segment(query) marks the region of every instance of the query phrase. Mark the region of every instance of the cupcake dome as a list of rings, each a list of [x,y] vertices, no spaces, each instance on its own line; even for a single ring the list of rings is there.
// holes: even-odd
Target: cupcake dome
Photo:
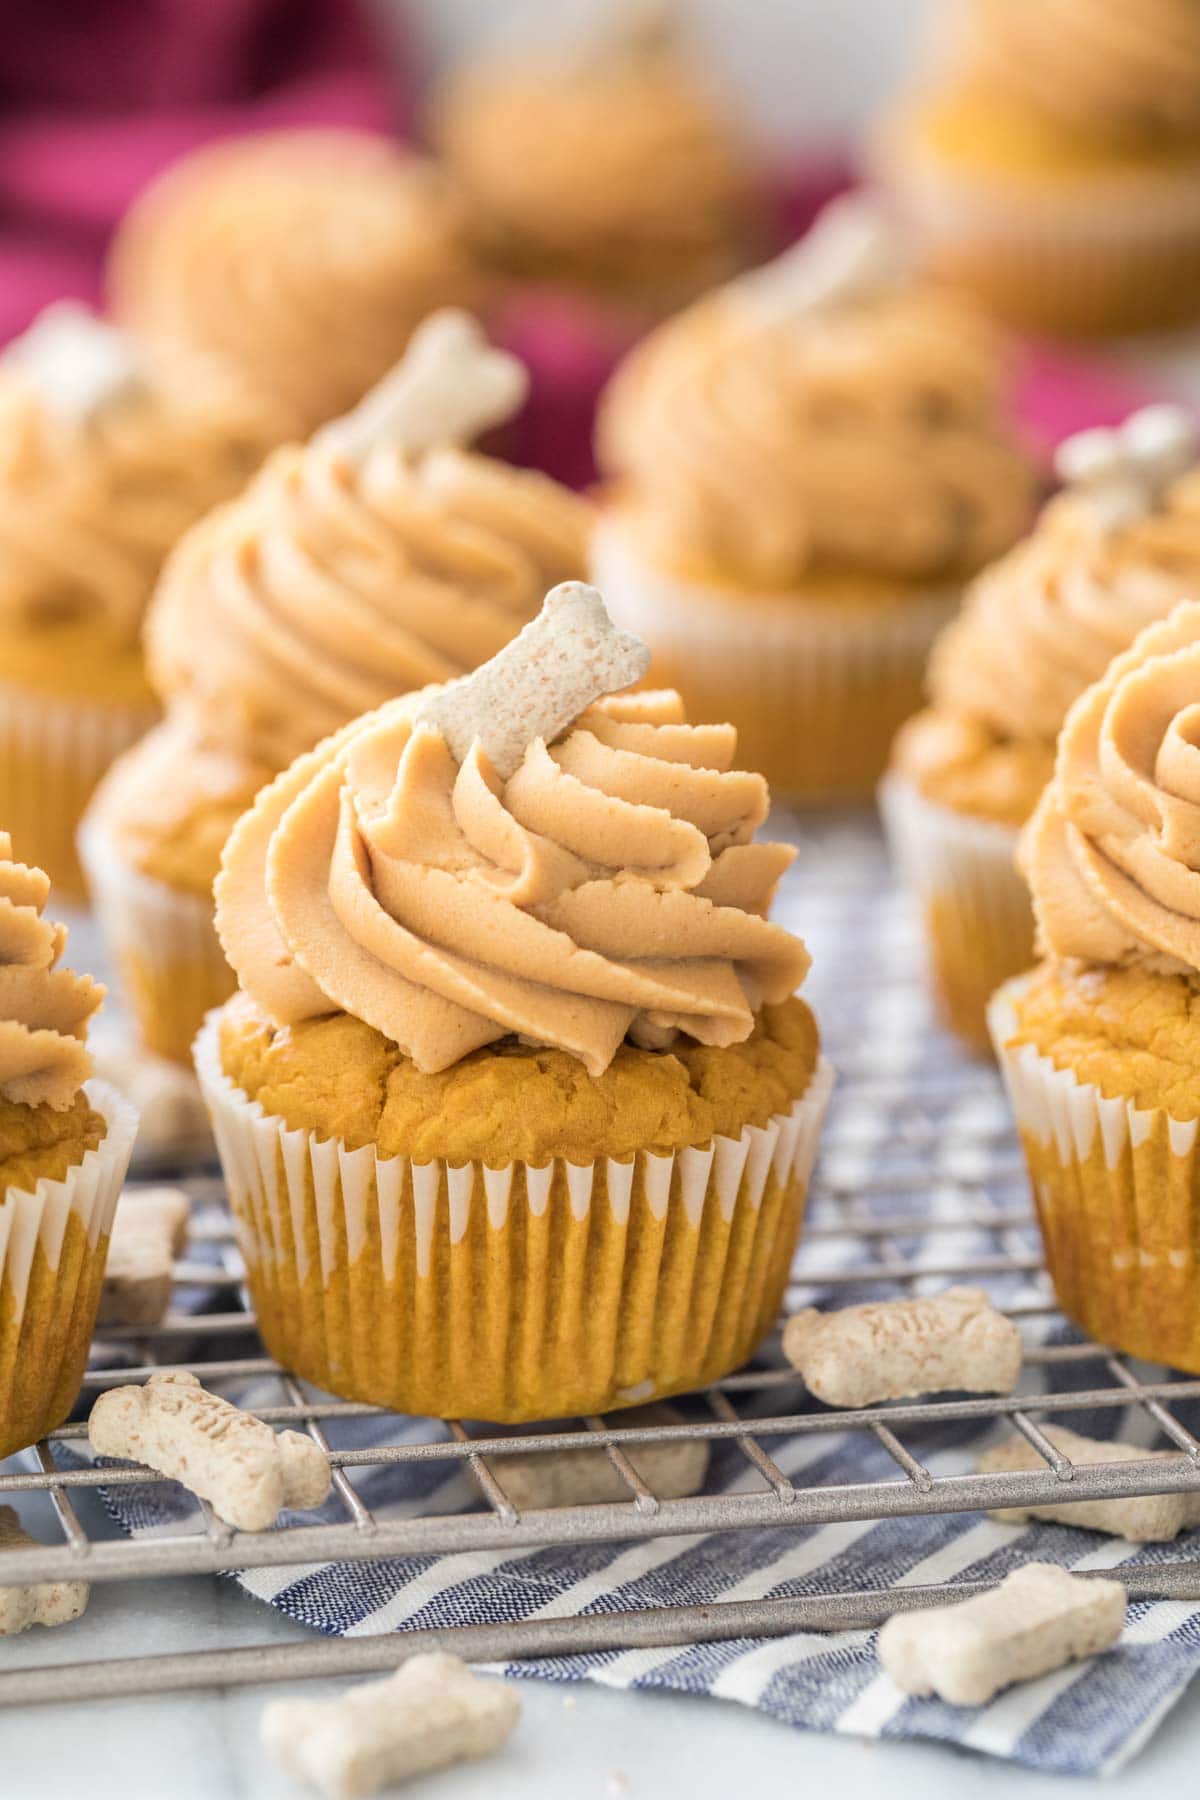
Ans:
[[[491,57],[468,66],[447,84],[435,113],[435,136],[468,206],[473,237],[487,261],[509,274],[564,282],[640,310],[660,313],[685,302],[744,262],[756,231],[755,198],[747,152],[720,106],[670,42],[652,32],[649,42],[636,34],[554,56],[542,51]]]
[[[470,299],[478,286],[464,243],[460,213],[443,177],[429,162],[368,134],[323,129],[272,132],[206,148],[173,165],[129,211],[114,241],[109,268],[110,297],[115,314],[150,341],[189,346],[225,359],[288,413],[288,435],[302,436],[351,405],[397,360],[415,326],[434,306]]]

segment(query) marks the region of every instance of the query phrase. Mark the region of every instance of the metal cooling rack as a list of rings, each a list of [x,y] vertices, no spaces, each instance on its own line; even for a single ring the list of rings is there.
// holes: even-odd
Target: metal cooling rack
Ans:
[[[936,1291],[956,1279],[984,1284],[1026,1336],[1026,1372],[1015,1396],[894,1403],[848,1413],[813,1408],[796,1373],[778,1363],[741,1371],[690,1397],[685,1424],[623,1424],[619,1414],[548,1426],[533,1435],[497,1436],[456,1422],[414,1442],[411,1421],[395,1443],[329,1452],[342,1520],[249,1534],[228,1529],[205,1506],[194,1534],[113,1541],[89,1539],[71,1494],[161,1480],[142,1468],[65,1467],[60,1452],[86,1436],[84,1423],[67,1424],[27,1453],[18,1472],[0,1474],[0,1502],[37,1489],[50,1494],[62,1542],[5,1553],[5,1576],[15,1584],[66,1579],[106,1582],[321,1562],[641,1539],[677,1534],[784,1528],[1200,1489],[1200,1441],[1174,1413],[1179,1402],[1200,1399],[1200,1380],[1169,1380],[1095,1344],[1047,1341],[1065,1335],[1043,1272],[1021,1162],[993,1071],[956,1057],[929,1027],[910,925],[888,895],[877,839],[868,855],[861,832],[848,840],[851,869],[823,861],[819,893],[789,892],[787,909],[812,942],[828,935],[827,996],[817,995],[840,1084],[813,1187],[788,1305]],[[977,1584],[956,1583],[582,1616],[0,1671],[0,1706],[386,1669],[419,1650],[444,1647],[476,1662],[871,1625],[893,1611],[965,1595]],[[103,1331],[108,1361],[116,1345],[126,1362],[88,1373],[83,1400],[164,1366],[189,1367],[207,1384],[251,1377],[276,1384],[273,1402],[256,1407],[262,1419],[307,1430],[324,1449],[330,1421],[383,1413],[311,1391],[266,1356],[245,1310],[170,1315],[154,1330]],[[629,1496],[622,1502],[520,1512],[505,1493],[505,1456],[604,1447]],[[420,1461],[467,1467],[479,1495],[476,1510],[395,1520],[376,1518],[348,1478],[352,1468]],[[698,1438],[735,1441],[752,1487],[664,1500],[648,1487],[626,1454],[637,1445]],[[1025,1436],[1045,1466],[1024,1472],[934,1474],[922,1459],[921,1437],[940,1424],[974,1420],[1007,1424]],[[1042,1433],[1042,1422],[1095,1409],[1118,1409],[1176,1448],[1179,1456],[1075,1467]],[[869,1433],[895,1469],[887,1480],[814,1486],[788,1478],[771,1454],[781,1438]],[[1122,1572],[1131,1595],[1200,1599],[1200,1558],[1180,1558]],[[199,1237],[225,1255],[224,1271],[193,1260],[177,1267],[179,1284],[203,1282],[236,1310],[241,1295],[229,1222],[218,1216]],[[865,931],[874,948],[867,968],[859,939]]]

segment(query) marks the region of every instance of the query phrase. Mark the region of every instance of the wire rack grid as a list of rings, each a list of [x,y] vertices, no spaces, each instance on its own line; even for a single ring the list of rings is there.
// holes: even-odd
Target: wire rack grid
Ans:
[[[810,941],[829,933],[826,1040],[839,1070],[840,1092],[825,1134],[788,1306],[937,1291],[955,1280],[979,1284],[1021,1326],[1026,1370],[1014,1395],[893,1402],[848,1413],[821,1409],[776,1354],[687,1398],[678,1424],[594,1417],[510,1435],[460,1420],[413,1435],[410,1419],[366,1449],[330,1447],[339,1421],[390,1416],[312,1390],[266,1356],[243,1298],[231,1225],[222,1211],[203,1210],[176,1284],[207,1290],[210,1310],[171,1313],[153,1329],[105,1330],[80,1403],[82,1413],[106,1386],[143,1380],[157,1367],[187,1367],[214,1387],[254,1382],[254,1411],[267,1422],[304,1429],[329,1453],[340,1519],[252,1534],[231,1530],[202,1503],[197,1530],[174,1535],[97,1540],[84,1529],[71,1494],[161,1481],[142,1467],[93,1467],[73,1452],[87,1434],[83,1420],[63,1425],[0,1476],[0,1501],[41,1489],[50,1496],[62,1541],[5,1552],[5,1577],[12,1585],[69,1579],[114,1582],[259,1568],[771,1528],[794,1532],[825,1524],[1200,1490],[1200,1440],[1177,1415],[1179,1404],[1200,1399],[1200,1382],[1142,1368],[1104,1347],[1075,1339],[1058,1315],[1041,1264],[1022,1166],[994,1071],[950,1053],[929,1026],[910,922],[887,889],[875,840],[868,855],[857,827],[848,854],[827,859],[819,897],[806,901]],[[870,1625],[894,1611],[970,1593],[973,1583],[869,1590],[855,1587],[816,1596],[662,1607],[354,1638],[0,1671],[0,1706],[375,1670],[435,1646],[477,1662]],[[505,1490],[505,1458],[601,1448],[619,1479],[625,1499],[521,1511]],[[355,1484],[358,1473],[384,1464],[427,1462],[468,1471],[476,1502],[463,1510],[392,1519],[376,1516]],[[682,1441],[733,1442],[744,1479],[683,1498],[660,1497],[637,1467],[638,1447]],[[935,1473],[921,1446],[940,1427],[969,1422],[1019,1431],[1040,1460],[1028,1471]],[[1075,1465],[1045,1435],[1044,1422],[1104,1411],[1128,1422],[1133,1440],[1163,1440],[1176,1453],[1103,1464]],[[805,1484],[802,1470],[784,1472],[781,1445],[869,1433],[889,1471],[871,1482]],[[1130,1595],[1200,1599],[1200,1559],[1183,1555],[1125,1571]],[[867,908],[872,955],[863,958],[853,912]],[[198,1198],[211,1198],[213,1181],[192,1183]]]

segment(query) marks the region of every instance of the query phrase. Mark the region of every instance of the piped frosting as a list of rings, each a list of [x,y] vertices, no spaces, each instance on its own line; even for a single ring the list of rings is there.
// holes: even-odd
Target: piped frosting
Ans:
[[[5,1100],[31,1106],[46,1104],[61,1112],[70,1107],[93,1068],[85,1043],[88,1024],[106,991],[90,978],[58,966],[66,941],[66,928],[42,917],[51,884],[44,872],[14,860],[10,836],[0,831],[0,1094]]]

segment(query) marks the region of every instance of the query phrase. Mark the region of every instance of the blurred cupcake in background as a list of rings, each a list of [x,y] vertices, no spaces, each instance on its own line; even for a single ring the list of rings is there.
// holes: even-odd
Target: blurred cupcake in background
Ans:
[[[891,844],[908,884],[922,906],[932,980],[943,1018],[975,1049],[988,1049],[987,1002],[1000,984],[1029,967],[1033,959],[1033,921],[1028,892],[1015,864],[1018,831],[1032,813],[1053,770],[1055,740],[1071,705],[1142,629],[1200,588],[1200,437],[1188,413],[1163,405],[1134,414],[1118,431],[1097,430],[1066,440],[1057,459],[1067,490],[1048,504],[1031,535],[975,581],[963,610],[934,647],[929,672],[930,705],[901,731],[879,796]]]
[[[143,613],[164,557],[192,521],[240,488],[278,437],[279,417],[222,370],[195,356],[154,356],[81,306],[66,301],[52,306],[0,359],[0,816],[67,898],[83,892],[74,849],[75,830],[95,784],[116,755],[147,730],[157,710],[145,672],[140,640]]]
[[[462,216],[443,174],[426,160],[375,135],[335,129],[299,129],[259,134],[203,148],[171,166],[135,203],[116,234],[109,261],[109,293],[114,313],[149,341],[198,349],[222,357],[287,411],[289,436],[302,437],[352,405],[393,365],[420,319],[437,306],[477,299],[479,283],[464,238]]]
[[[958,0],[944,27],[950,43],[936,48],[924,78],[883,123],[871,153],[872,173],[898,197],[916,226],[936,272],[966,285],[1002,315],[1024,326],[1068,333],[1110,333],[1183,324],[1200,316],[1200,9],[1190,0]]]
[[[807,239],[779,261],[736,281],[661,327],[629,356],[601,404],[597,452],[607,480],[593,566],[615,616],[652,644],[657,678],[679,687],[695,712],[732,719],[747,763],[765,772],[780,795],[811,802],[865,798],[874,790],[896,728],[918,707],[928,647],[959,601],[963,582],[1017,539],[1029,520],[1035,479],[1007,421],[1010,355],[1005,340],[966,305],[912,279],[890,223],[868,199],[852,197],[828,207]]]
[[[67,930],[42,916],[51,887],[45,872],[16,860],[11,837],[0,830],[0,1321],[0,1460],[63,1423],[81,1385],[98,1305],[111,1224],[133,1146],[137,1115],[112,1089],[91,1079],[92,1062],[84,1040],[105,991],[89,977],[60,966]]]
[[[521,405],[525,374],[516,359],[491,349],[469,316],[447,311],[426,322],[395,371],[354,410],[303,445],[279,449],[241,498],[204,519],[181,543],[164,573],[147,627],[151,675],[166,708],[167,720],[115,766],[90,809],[79,840],[92,894],[146,1046],[183,1061],[205,1012],[232,991],[233,980],[213,932],[211,890],[226,832],[267,780],[348,720],[394,696],[468,671],[500,649],[537,610],[548,584],[584,573],[591,516],[587,503],[549,479],[463,447]]]
[[[543,45],[517,45],[470,62],[450,78],[435,105],[433,136],[465,199],[473,242],[485,263],[503,276],[563,285],[640,317],[662,316],[750,261],[763,220],[748,146],[703,77],[688,64],[676,28],[676,8],[659,4],[628,4],[611,7],[583,40],[548,51]]]
[[[1054,777],[1021,841],[1021,861],[1033,893],[1042,963],[995,995],[989,1019],[1025,1149],[1050,1274],[1061,1309],[1090,1338],[1149,1361],[1200,1372],[1200,1167],[1200,604],[1185,601],[1166,620],[1149,627],[1071,709],[1058,741]]]

